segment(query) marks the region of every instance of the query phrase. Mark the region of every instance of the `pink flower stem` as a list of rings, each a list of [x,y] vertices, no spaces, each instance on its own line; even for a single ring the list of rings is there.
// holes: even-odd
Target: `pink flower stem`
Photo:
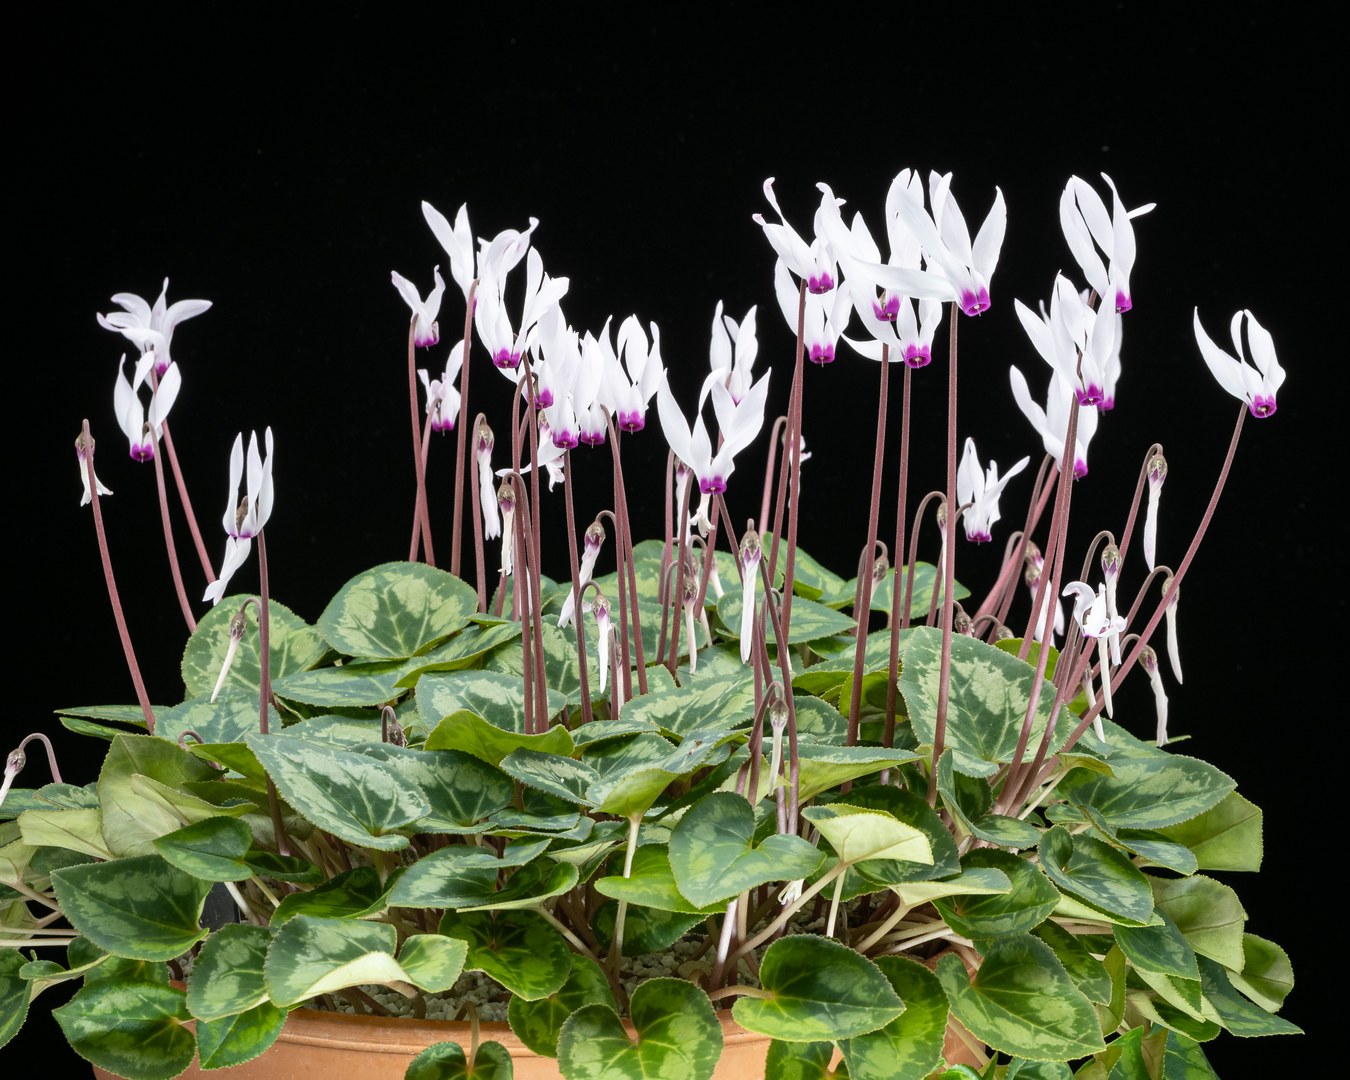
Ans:
[[[762,526],[769,521],[770,501],[773,490],[773,478],[779,445],[784,437],[784,429],[787,422],[787,415],[779,415],[771,427],[761,500],[760,514],[757,520]]]
[[[790,389],[783,458],[780,467],[772,530],[772,537],[767,564],[771,580],[776,575],[778,553],[782,530],[785,503],[790,502],[795,506],[795,481],[799,480],[800,456],[791,449],[800,446],[800,411],[798,405],[800,387],[804,377],[804,324],[807,283],[803,280],[800,285],[794,373]],[[785,578],[785,597],[790,596],[795,562],[792,546],[795,541],[795,510],[789,507],[788,512],[790,538],[787,551],[788,567]],[[790,494],[787,479],[789,462],[796,462],[793,489]]]
[[[478,279],[471,282],[466,301],[466,312],[464,326],[464,352],[460,380],[460,404],[457,433],[450,573],[458,577],[460,571],[463,506],[464,474],[466,463],[466,421],[469,405],[470,364],[472,317],[475,308]],[[480,600],[480,610],[485,610],[486,604]],[[472,516],[477,517],[476,501]]]
[[[411,320],[409,328],[407,350],[409,395],[412,438],[416,481],[415,524],[420,533],[424,560],[428,565],[435,565],[427,505],[421,434],[418,411],[414,332],[415,320]],[[417,558],[416,543],[415,539],[409,557],[410,562]]]
[[[161,521],[172,579],[176,593],[189,633],[196,631],[196,621],[192,614],[191,607],[185,590],[180,566],[176,551],[169,511],[167,490],[165,481],[163,463],[160,455],[156,453],[153,458],[161,515]]]
[[[771,573],[765,560],[761,558],[759,567],[764,595],[763,609],[772,625],[781,677],[781,690],[786,704],[788,716],[786,726],[789,745],[789,801],[785,831],[792,834],[797,833],[799,808],[799,764],[795,700],[792,684],[786,625],[782,621],[781,605],[775,612]]]
[[[676,585],[671,599],[673,606],[669,653],[666,666],[671,676],[675,677],[677,664],[682,623],[680,609],[683,602],[683,593],[686,564],[687,546],[683,524],[688,518],[690,498],[695,479],[691,476],[685,488],[684,495],[677,520],[680,524],[676,556]],[[696,643],[690,642],[692,650]]]
[[[942,572],[944,584],[942,611],[942,639],[939,682],[932,756],[932,781],[928,795],[929,805],[935,805],[937,764],[945,745],[950,685],[955,549],[956,474],[957,468],[957,328],[958,318],[954,303],[950,310],[947,440],[946,504],[949,518],[948,539]]]
[[[625,572],[628,580],[627,598],[631,611],[631,624],[633,628],[633,648],[635,652],[639,692],[645,695],[648,691],[644,645],[642,635],[634,551],[625,482],[621,464],[619,436],[615,430],[611,416],[606,409],[606,421],[612,446],[615,504],[620,524],[616,531],[616,548],[620,557],[619,572],[621,579]],[[625,683],[625,700],[632,700],[631,674],[628,646],[628,637],[623,622],[623,611],[621,607],[622,654]],[[621,589],[620,601],[622,606],[623,598]]]
[[[213,583],[217,578],[206,550],[175,450],[170,431],[169,424],[166,418],[161,425],[163,443],[175,481],[176,488],[182,505],[187,523],[207,584]]]
[[[269,580],[264,533],[265,529],[259,531],[256,537],[258,549],[260,584],[258,608],[260,680],[259,699],[259,730],[262,735],[269,735],[269,720],[268,709],[272,699],[270,664],[270,627]],[[283,822],[278,794],[270,775],[267,782],[269,811],[276,839],[279,855],[286,856],[290,854],[289,845]]]
[[[94,465],[95,444],[90,432],[89,423],[85,418],[77,448],[77,453],[86,472],[90,492],[98,546],[111,606],[131,678],[144,716],[147,734],[154,734],[155,719],[132,643],[116,584],[101,511],[100,498]]]
[[[568,540],[569,561],[572,583],[573,622],[576,634],[576,644],[580,686],[582,723],[590,723],[593,717],[589,689],[588,661],[586,652],[584,622],[581,601],[581,586],[571,478],[571,451],[564,451],[563,456],[565,512]],[[602,649],[605,644],[602,638],[598,644]]]
[[[486,578],[483,525],[479,507],[480,498],[478,478],[478,470],[476,465],[470,471],[470,483],[471,487],[470,500],[472,509],[471,516],[473,528],[475,557],[476,583],[478,602],[477,610],[485,613],[487,609]],[[474,452],[476,456],[480,428],[486,421],[482,413],[478,413],[473,421],[474,433]],[[457,498],[456,502],[457,510],[461,500]],[[457,473],[457,482],[462,478]]]
[[[881,357],[873,469],[868,515],[867,540],[863,564],[859,569],[857,602],[854,609],[854,617],[857,624],[853,678],[847,724],[846,745],[856,745],[860,722],[863,672],[867,643],[873,583],[872,566],[877,540],[885,442],[888,397],[889,347],[883,344]]]
[[[428,411],[422,428],[420,457],[422,471],[425,476],[429,454],[429,449],[433,412]],[[414,561],[417,555],[420,533],[420,523],[415,519],[412,525],[410,544],[410,554],[409,561]]]
[[[899,641],[901,629],[908,625],[908,607],[902,607],[909,589],[901,581],[912,583],[912,560],[902,568],[900,561],[904,556],[907,523],[906,512],[910,423],[910,399],[912,368],[906,363],[904,370],[901,405],[898,491],[897,495],[895,540],[893,555],[895,562],[892,586],[886,715],[883,732],[883,745],[890,748],[893,744],[897,709],[897,684],[899,668]]]
[[[1048,543],[1053,544],[1048,563],[1049,573],[1039,581],[1030,623],[1019,651],[1019,658],[1025,660],[1043,604],[1058,604],[1060,578],[1067,545],[1067,529],[1073,486],[1073,455],[1075,451],[1079,406],[1075,395],[1071,403],[1065,439],[1064,455],[1058,471],[1059,478]],[[1027,789],[1020,771],[1035,717],[1048,660],[1053,632],[1053,617],[1047,612],[1045,633],[1038,649],[1028,704],[1014,754],[1008,768],[1005,790]]]

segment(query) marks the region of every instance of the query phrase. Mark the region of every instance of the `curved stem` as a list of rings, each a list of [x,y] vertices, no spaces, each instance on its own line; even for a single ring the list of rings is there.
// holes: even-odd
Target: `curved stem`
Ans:
[[[452,532],[452,544],[450,572],[459,577],[462,529],[464,472],[466,463],[466,433],[465,421],[468,414],[471,367],[470,363],[472,324],[478,280],[474,279],[471,283],[466,299],[466,309],[463,340],[464,346],[460,380],[460,406],[457,426],[455,476],[454,482]],[[486,610],[486,604],[481,598],[482,590],[480,585],[480,611]],[[477,518],[476,501],[473,516]]]

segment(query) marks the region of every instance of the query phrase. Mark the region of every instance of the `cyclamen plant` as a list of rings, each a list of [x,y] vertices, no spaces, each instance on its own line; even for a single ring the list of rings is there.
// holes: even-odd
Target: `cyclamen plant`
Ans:
[[[1001,474],[968,437],[958,458],[958,322],[991,309],[1006,212],[1000,192],[972,241],[949,176],[902,171],[885,199],[886,262],[866,225],[825,184],[809,242],[788,223],[766,181],[777,224],[754,215],[778,259],[770,285],[797,343],[786,414],[773,423],[758,515],[738,532],[728,505],[738,456],[763,434],[770,371],[757,375],[756,307],[738,321],[716,307],[706,376],[690,413],[671,389],[656,323],[577,332],[561,313],[570,281],[546,274],[529,226],[474,243],[465,206],[450,220],[422,204],[465,301],[462,332],[440,369],[418,370],[416,348],[441,348],[442,276],[426,296],[397,272],[391,279],[410,308],[406,360],[416,492],[407,560],[377,565],[343,584],[313,625],[271,597],[264,539],[273,511],[273,432],[236,438],[230,458],[225,553],[217,573],[191,505],[166,418],[183,376],[167,352],[174,325],[210,304],[115,295],[124,312],[98,318],[141,349],[133,380],[118,372],[114,407],[134,460],[154,462],[172,578],[187,627],[181,705],[151,706],[116,588],[89,423],[75,442],[81,481],[138,705],[59,710],[63,725],[110,742],[96,783],[63,781],[49,741],[35,732],[8,756],[0,797],[0,1045],[46,988],[77,979],[83,986],[55,1015],[77,1053],[119,1076],[156,1077],[247,1062],[268,1050],[294,1008],[340,1005],[384,1013],[391,988],[423,1016],[437,994],[475,1023],[468,1040],[429,1047],[407,1075],[511,1075],[503,1046],[480,1041],[466,980],[477,974],[521,1041],[572,1077],[713,1076],[723,1044],[716,1008],[768,1038],[768,1075],[823,1076],[841,1058],[850,1077],[1015,1076],[1210,1076],[1202,1045],[1224,1030],[1243,1036],[1297,1032],[1277,1013],[1293,981],[1285,952],[1251,932],[1234,888],[1209,874],[1258,869],[1262,815],[1218,768],[1171,750],[1166,683],[1153,639],[1164,619],[1172,678],[1181,681],[1175,622],[1181,588],[1222,492],[1247,415],[1270,417],[1283,376],[1271,337],[1246,309],[1232,319],[1233,356],[1194,326],[1202,359],[1241,405],[1212,496],[1178,562],[1160,563],[1157,510],[1168,467],[1160,443],[1148,447],[1119,532],[1103,528],[1071,563],[1069,511],[1099,417],[1115,405],[1125,313],[1133,320],[1134,212],[1073,176],[1060,203],[1062,230],[1089,290],[1061,274],[1041,312],[1015,304],[1031,349],[1051,367],[1044,409],[1014,366],[1011,389],[1046,448],[994,582],[980,597],[956,577],[958,518],[968,541],[989,542],[1029,457]],[[856,576],[839,575],[799,548],[807,363],[834,363],[840,340],[879,367],[872,483]],[[948,368],[945,486],[910,503],[910,390],[935,358]],[[668,443],[662,534],[638,539],[630,521],[621,434]],[[449,562],[436,561],[427,473],[433,431],[456,434]],[[588,525],[572,505],[581,445],[608,446],[613,498]],[[174,545],[162,444],[212,603],[198,618]],[[559,583],[545,575],[541,468],[566,505],[567,576]],[[470,403],[480,348],[515,388],[512,409],[492,426]],[[1115,694],[1137,664],[1145,669],[1158,710],[1150,724],[1111,722]],[[893,548],[881,542],[882,472],[888,457],[898,464]],[[14,787],[33,740],[46,746],[52,783]],[[931,515],[941,538],[936,563],[917,560],[920,527]],[[257,543],[258,594],[227,592]],[[520,318],[507,312],[507,280],[525,264]],[[891,365],[900,364],[899,433],[888,423]],[[1127,594],[1137,527],[1147,573]],[[933,356],[945,304],[947,349]],[[678,958],[645,977],[654,953]],[[1030,600],[1015,617],[1021,571]]]

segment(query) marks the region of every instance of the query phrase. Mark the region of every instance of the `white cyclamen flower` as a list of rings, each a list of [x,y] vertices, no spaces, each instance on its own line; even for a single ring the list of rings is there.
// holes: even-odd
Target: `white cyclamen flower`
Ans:
[[[1111,310],[1121,313],[1131,310],[1132,302],[1129,278],[1137,250],[1131,220],[1152,210],[1156,204],[1149,203],[1128,212],[1124,209],[1114,183],[1107,174],[1101,173],[1112,193],[1113,206],[1109,214],[1102,199],[1090,185],[1076,176],[1071,177],[1060,199],[1061,227],[1074,257],[1088,282]]]
[[[738,403],[748,391],[752,381],[752,368],[758,352],[756,325],[757,307],[752,305],[740,323],[723,312],[723,303],[719,299],[714,315],[710,348],[710,370],[721,372],[734,402]]]
[[[160,294],[153,306],[136,294],[117,293],[110,299],[125,310],[96,316],[98,323],[106,329],[121,333],[139,347],[142,353],[155,352],[157,374],[163,375],[171,363],[170,346],[174,329],[178,323],[207,311],[212,305],[210,301],[199,299],[180,300],[168,306],[166,299],[169,280],[166,276]]]
[[[773,191],[774,178],[770,177],[764,182],[763,189],[766,197],[780,220],[780,224],[769,224],[760,213],[752,215],[753,220],[763,228],[767,240],[791,272],[806,283],[808,292],[815,294],[829,293],[835,286],[838,274],[835,260],[820,227],[822,223],[820,210],[816,216],[816,234],[809,246],[786,221]]]
[[[819,365],[831,363],[835,358],[837,342],[848,321],[851,308],[851,298],[847,289],[835,289],[825,296],[808,292],[801,314],[802,343],[807,359]],[[782,313],[791,333],[795,336],[798,332],[799,312],[799,295],[786,265],[780,258],[775,265],[775,293]]]
[[[148,377],[151,366],[156,364],[157,354],[152,351],[143,354],[136,365],[133,379],[129,381],[125,374],[125,353],[121,358],[114,390],[114,407],[120,427],[129,440],[131,458],[141,462],[153,460],[157,443],[162,433],[162,426],[179,392],[181,385],[181,373],[175,362],[169,364],[151,395],[148,413],[141,403],[139,392]]]
[[[1276,394],[1286,375],[1276,357],[1272,336],[1260,325],[1250,311],[1245,309],[1235,314],[1231,322],[1231,335],[1236,357],[1215,345],[1203,329],[1196,307],[1194,315],[1194,330],[1203,358],[1221,387],[1237,398],[1246,402],[1250,412],[1255,418],[1267,418],[1276,412]],[[1250,357],[1243,345],[1243,324],[1245,319]]]
[[[395,271],[391,273],[391,280],[411,310],[412,333],[415,347],[429,347],[438,343],[439,339],[438,317],[445,286],[438,265],[433,270],[435,284],[424,302],[416,287],[407,279]]]
[[[419,369],[418,373],[426,393],[426,413],[431,416],[431,431],[444,432],[453,430],[457,421],[460,407],[460,393],[455,384],[463,364],[465,344],[462,340],[452,348],[443,373],[439,379],[431,379],[426,369]]]
[[[603,526],[597,520],[586,529],[583,542],[583,553],[579,564],[578,579],[583,588],[592,577],[605,537]],[[561,628],[569,624],[574,611],[573,594],[569,588],[564,600],[557,625]]]
[[[228,539],[218,579],[207,587],[203,599],[217,604],[224,595],[230,578],[244,564],[251,549],[251,540],[264,528],[271,514],[273,503],[273,439],[270,427],[265,430],[266,458],[260,456],[256,432],[251,434],[247,456],[247,494],[242,502],[239,496],[239,487],[245,466],[242,433],[238,434],[231,450],[230,469],[231,499],[222,520]]]
[[[1089,307],[1075,286],[1062,275],[1057,275],[1048,314],[1043,307],[1039,317],[1020,301],[1015,301],[1015,309],[1026,333],[1039,353],[1064,381],[1074,386],[1080,405],[1100,407],[1104,404],[1108,379],[1107,370],[1114,354],[1118,363],[1114,337],[1119,318],[1108,314],[1100,316]]]
[[[1014,398],[1018,406],[1042,438],[1045,451],[1054,457],[1057,463],[1062,460],[1070,410],[1076,394],[1076,387],[1064,381],[1057,372],[1052,373],[1044,409],[1032,399],[1026,380],[1018,368],[1011,367],[1010,377]],[[1080,408],[1075,441],[1073,470],[1075,478],[1081,479],[1088,474],[1088,446],[1097,429],[1099,414],[1097,410]]]
[[[644,429],[647,406],[664,379],[665,370],[662,365],[659,329],[655,321],[650,324],[651,340],[649,349],[647,337],[636,316],[628,316],[621,325],[618,333],[617,357],[614,363],[607,365],[602,379],[601,396],[612,401],[614,420],[620,430],[632,433]]]
[[[484,525],[484,535],[486,539],[493,539],[502,534],[496,492],[493,486],[493,475],[491,463],[491,456],[494,443],[494,433],[484,420],[479,425],[475,440],[475,456],[478,472],[479,501]]]
[[[1110,638],[1123,632],[1126,624],[1123,617],[1111,615],[1104,584],[1095,591],[1087,584],[1080,581],[1066,583],[1062,596],[1074,598],[1074,615],[1083,635],[1097,642],[1100,665],[1102,688],[1106,714],[1112,716],[1112,703],[1110,665]],[[1097,736],[1104,741],[1104,732],[1098,720],[1096,727]],[[1090,674],[1085,674],[1085,683],[1090,691]]]
[[[962,458],[958,468],[956,493],[959,504],[967,507],[962,517],[967,539],[978,544],[992,540],[991,529],[1000,516],[999,497],[1010,479],[1026,468],[1030,457],[1024,457],[1013,466],[1004,477],[999,478],[997,464],[991,458],[987,471],[982,471],[973,439],[967,438]]]

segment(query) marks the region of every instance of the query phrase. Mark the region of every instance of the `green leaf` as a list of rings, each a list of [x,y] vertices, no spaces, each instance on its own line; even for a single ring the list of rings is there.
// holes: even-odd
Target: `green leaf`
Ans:
[[[934,903],[942,917],[957,932],[970,938],[989,938],[1022,933],[1033,929],[1047,918],[1059,902],[1060,894],[1037,866],[1014,854],[994,849],[976,849],[963,859],[963,869],[991,868],[1003,872],[1012,884],[1011,890],[1002,894],[957,896],[936,899]]]
[[[584,1005],[563,1023],[558,1040],[559,1067],[568,1080],[674,1080],[710,1080],[722,1050],[722,1033],[712,1006],[704,991],[683,979],[657,978],[644,981],[632,995],[630,1014],[636,1042],[611,1008],[601,1004]]]
[[[579,879],[578,867],[570,863],[542,860],[530,864],[511,876],[502,887],[472,906],[461,906],[460,912],[536,908],[547,899],[567,893],[575,887]]]
[[[424,655],[411,658],[402,664],[402,673],[395,684],[400,688],[416,686],[424,674],[433,672],[462,670],[473,667],[494,648],[521,637],[521,623],[504,619],[498,620],[482,615],[473,615],[469,624],[443,644],[434,648]]]
[[[1177,879],[1150,878],[1158,911],[1173,922],[1198,954],[1212,958],[1230,969],[1240,971],[1244,967],[1243,934],[1246,915],[1236,894],[1231,888],[1203,875]]]
[[[424,676],[418,683],[416,693],[418,713],[429,729],[435,729],[444,718],[462,710],[467,710],[489,721],[503,731],[519,734],[525,731],[524,699],[522,678],[514,674],[477,670]],[[566,701],[560,693],[550,688],[546,710],[548,716],[554,716],[564,708]],[[455,748],[433,746],[429,748]]]
[[[1003,1052],[1036,1061],[1064,1060],[1096,1053],[1106,1048],[1098,1035],[1097,1017],[1088,999],[1077,989],[1048,945],[1026,933],[984,942],[984,958],[974,978],[969,976],[962,961],[951,954],[940,959],[936,972],[958,1021],[980,1040]]]
[[[1206,999],[1216,1011],[1224,1028],[1238,1036],[1247,1037],[1281,1034],[1299,1034],[1303,1031],[1295,1025],[1249,1001],[1235,990],[1224,967],[1210,959],[1201,956],[1199,961],[1202,988]]]
[[[259,1057],[277,1041],[288,1017],[286,1011],[268,1002],[264,1002],[244,1012],[226,1016],[216,1020],[199,1020],[196,1026],[198,1064],[202,1070],[220,1069],[240,1065]]]
[[[462,908],[490,902],[496,894],[497,883],[501,870],[526,865],[546,849],[550,841],[543,839],[534,842],[510,844],[499,855],[493,848],[462,845],[449,846],[430,852],[405,869],[390,889],[387,903],[394,907],[439,908]]]
[[[574,804],[588,805],[587,795],[591,787],[599,778],[598,772],[588,764],[561,755],[528,749],[517,749],[497,763],[502,771],[530,787]]]
[[[206,819],[155,839],[154,845],[159,854],[172,865],[194,877],[213,882],[240,881],[249,878],[252,872],[243,860],[252,843],[253,835],[250,827],[235,818],[219,816]]]
[[[248,1011],[268,1001],[263,965],[275,932],[271,928],[245,924],[233,924],[222,927],[208,937],[194,961],[187,989],[187,1004],[191,1014],[201,1020],[214,1020]]]
[[[854,619],[805,597],[793,599],[788,638],[789,646],[851,633],[857,624]],[[726,629],[725,633],[728,638],[739,641],[742,607],[741,589],[728,589],[716,603],[717,617]]]
[[[1097,959],[1077,936],[1064,929],[1052,920],[1046,920],[1032,933],[1050,947],[1078,989],[1091,1001],[1105,1005],[1110,1003],[1113,991],[1112,980],[1102,961]]]
[[[1279,945],[1248,932],[1243,938],[1245,964],[1241,972],[1228,971],[1229,981],[1239,990],[1267,1011],[1275,1012],[1279,1009],[1294,983],[1292,968],[1288,956]]]
[[[186,781],[205,780],[217,776],[213,769],[173,743],[149,735],[119,735],[112,741],[100,772],[97,791],[101,809],[105,845],[115,856],[144,855],[153,852],[153,839],[181,828],[184,822],[175,809],[175,804],[185,810],[191,802],[207,808],[198,817],[214,816],[220,811],[185,795],[179,795],[176,802],[166,802],[164,790],[147,788],[134,782],[138,776],[156,782],[172,793]]]
[[[833,1080],[850,1075],[847,1066],[842,1066],[839,1072],[832,1071],[830,1067],[836,1049],[832,1042],[792,1043],[774,1039],[770,1043],[766,1058],[764,1076],[766,1080]]]
[[[771,882],[809,877],[820,865],[824,854],[800,837],[773,833],[756,846],[754,813],[746,799],[731,792],[712,793],[689,809],[674,828],[669,845],[670,865],[680,892],[697,908],[727,900],[757,886]]]
[[[1215,870],[1259,871],[1263,851],[1261,810],[1233,790],[1216,806],[1195,818],[1161,830],[1165,836],[1183,844],[1195,854],[1199,868]]]
[[[718,911],[722,905],[715,903],[700,908],[687,899],[677,886],[666,847],[662,845],[647,845],[638,848],[634,855],[631,873],[628,877],[615,875],[598,878],[594,883],[595,891],[609,897],[660,910],[690,914],[709,914]]]
[[[872,859],[931,864],[933,855],[927,836],[920,830],[899,820],[884,812],[861,808],[844,803],[833,803],[825,806],[808,807],[801,813],[833,847],[841,862],[851,865]]]
[[[181,954],[207,934],[197,925],[210,883],[189,876],[156,856],[143,856],[115,861],[71,866],[52,873],[58,904],[76,930],[106,952],[134,959],[164,962]]]
[[[1210,1066],[1200,1046],[1194,1041],[1174,1031],[1168,1031],[1163,1061],[1163,1080],[1218,1080],[1217,1075]]]
[[[180,667],[188,698],[207,697],[213,693],[230,644],[230,625],[249,596],[233,595],[222,600],[201,617],[184,650]],[[278,680],[313,667],[322,659],[328,647],[321,634],[284,605],[269,599],[269,669],[272,679]],[[237,646],[222,688],[222,693],[235,691],[252,699],[256,711],[260,682],[260,641],[257,603],[250,603],[245,610],[246,629]]]
[[[733,1017],[741,1026],[784,1041],[800,1042],[845,1039],[878,1030],[899,1016],[905,1007],[884,974],[871,961],[839,942],[815,935],[792,935],[775,941],[765,952],[761,963],[760,982],[768,998],[741,998],[733,1005]]]
[[[1008,876],[999,869],[971,867],[958,875],[938,881],[924,880],[899,882],[888,886],[899,898],[906,907],[913,907],[940,897],[1006,894],[1012,889],[1012,883]]]
[[[405,939],[400,950],[398,959],[404,970],[415,985],[431,993],[446,993],[454,986],[465,966],[467,955],[467,944],[463,941],[436,934],[414,934]]]
[[[502,760],[517,749],[528,749],[534,752],[569,756],[574,750],[572,739],[566,728],[558,725],[541,734],[524,735],[522,729],[506,730],[469,710],[461,709],[446,716],[438,722],[424,744],[425,750],[458,750],[478,758],[494,766],[499,766]]]
[[[1184,935],[1167,915],[1159,911],[1159,925],[1132,927],[1118,925],[1114,927],[1115,940],[1135,968],[1194,981],[1200,979],[1194,951]]]
[[[904,1003],[904,1012],[879,1030],[844,1041],[841,1046],[851,1080],[923,1080],[941,1061],[948,1015],[948,1001],[936,976],[921,964],[903,957],[882,956],[875,963]]]
[[[1113,740],[1106,759],[1114,772],[1110,777],[1080,769],[1071,771],[1056,791],[1076,808],[1083,821],[1085,808],[1095,809],[1112,828],[1161,829],[1192,819],[1217,805],[1235,788],[1235,781],[1208,763],[1139,743]]]
[[[356,576],[344,585],[319,617],[318,628],[333,647],[350,657],[400,659],[412,657],[466,626],[477,605],[475,589],[448,573],[420,563],[396,562],[379,565]]]
[[[1061,889],[1095,907],[1141,924],[1149,923],[1153,913],[1153,900],[1148,878],[1119,850],[1086,835],[1071,836],[1062,826],[1056,826],[1045,835],[1040,846],[1040,864],[1047,877]]]
[[[353,663],[296,673],[275,681],[271,687],[277,696],[291,702],[337,708],[354,708],[391,703],[402,694],[394,685],[402,670],[402,665],[394,660],[381,663]]]
[[[470,1068],[466,1053],[459,1045],[453,1042],[436,1043],[417,1054],[405,1072],[405,1080],[513,1080],[513,1066],[509,1051],[500,1043],[489,1040],[478,1045],[472,1068]]]
[[[649,953],[665,951],[692,929],[705,921],[707,915],[672,912],[632,904],[627,911],[622,948],[623,956],[642,956]],[[602,949],[608,949],[611,943],[618,905],[614,900],[596,907],[591,923],[591,927]]]
[[[872,860],[858,865],[858,872],[869,881],[888,887],[903,882],[949,878],[961,872],[958,848],[950,831],[936,811],[915,793],[887,785],[855,787],[847,796],[839,795],[839,800],[858,807],[883,811],[922,832],[928,840],[933,858],[932,864],[883,860]]]
[[[418,832],[441,832],[456,833],[481,831],[484,826],[474,827],[490,815],[508,806],[514,797],[514,786],[508,776],[475,756],[458,751],[444,750],[415,750],[386,743],[373,743],[360,749],[363,754],[380,760],[392,762],[406,778],[406,782],[415,784],[427,798],[432,810],[415,824]]]
[[[883,769],[917,760],[918,754],[903,748],[890,749],[870,746],[836,746],[804,740],[799,743],[799,797],[803,802],[848,780],[853,780],[874,774]]]
[[[250,694],[237,690],[227,690],[214,703],[205,696],[190,699],[172,708],[157,712],[156,737],[175,745],[188,732],[194,732],[205,744],[224,744],[240,741],[246,734],[259,730],[259,713],[257,691]],[[282,726],[280,715],[274,706],[269,705],[269,723],[274,730]],[[187,747],[198,755],[194,739]]]
[[[599,1005],[617,1012],[617,1005],[603,971],[595,960],[587,956],[575,955],[572,960],[572,968],[567,980],[561,988],[548,996],[531,1001],[514,996],[510,1000],[508,1013],[511,1029],[530,1050],[547,1057],[556,1057],[558,1053],[558,1037],[563,1024],[574,1012],[588,1005]]]
[[[344,872],[308,891],[296,891],[284,897],[271,918],[271,926],[276,927],[297,916],[306,915],[333,918],[357,918],[380,912],[385,908],[388,885],[380,880],[379,874],[372,867],[360,866]]]
[[[356,846],[384,850],[397,850],[408,846],[407,837],[395,831],[417,821],[431,810],[430,803],[421,791],[408,785],[397,768],[359,753],[318,744],[293,734],[248,735],[246,742],[275,783],[282,796],[307,821]]]
[[[52,1011],[71,1047],[88,1061],[119,1076],[133,1076],[147,1080],[170,1080],[190,1066],[195,1050],[195,1037],[183,1024],[190,1019],[185,1006],[183,991],[167,986],[138,981],[106,980],[84,987],[67,1004]]]
[[[45,847],[59,848],[77,852],[99,859],[112,857],[104,842],[102,832],[102,812],[97,809],[71,809],[67,810],[27,810],[19,815],[17,822],[24,843],[34,848]]]
[[[555,994],[566,982],[571,970],[572,954],[561,934],[539,914],[527,911],[447,913],[439,927],[439,933],[468,942],[467,969],[482,971],[514,994],[527,1000],[536,1000]]]
[[[948,702],[946,740],[955,753],[957,770],[968,775],[982,775],[989,765],[1012,761],[1029,703],[1035,669],[1004,651],[966,635],[956,635],[951,644],[951,673]],[[921,743],[931,745],[934,739],[941,666],[941,631],[933,627],[917,627],[906,641],[899,683],[911,722]],[[1030,739],[1033,746],[1039,744],[1056,693],[1049,682],[1043,681]],[[1072,725],[1060,721],[1050,744],[1051,753],[1067,738]]]
[[[413,987],[435,992],[445,988],[446,964],[406,968],[393,957],[398,935],[393,925],[358,920],[322,918],[302,915],[289,920],[277,931],[263,968],[270,999],[282,1007],[290,1007],[317,995],[367,983],[384,984],[408,995]]]
[[[26,964],[26,958],[16,949],[4,949],[0,954],[0,1048],[7,1044],[23,1025],[26,1018],[30,1000],[30,982],[19,975],[19,970]]]

